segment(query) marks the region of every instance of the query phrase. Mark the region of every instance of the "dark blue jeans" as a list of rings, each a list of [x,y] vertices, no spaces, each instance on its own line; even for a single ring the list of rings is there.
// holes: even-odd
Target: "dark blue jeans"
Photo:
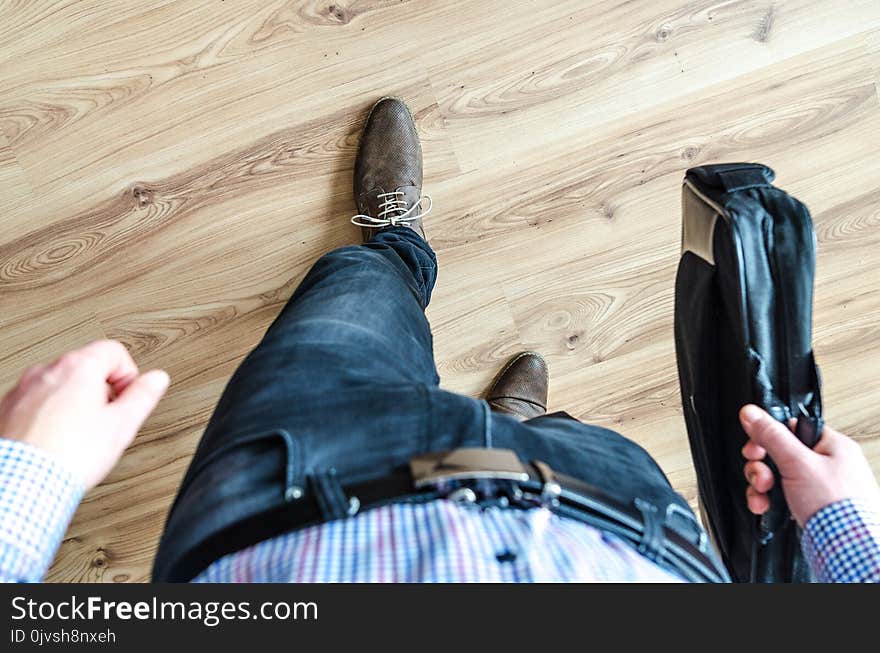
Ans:
[[[287,519],[291,506],[312,496],[321,505],[322,519],[343,518],[349,505],[340,487],[382,477],[406,467],[413,455],[462,447],[491,447],[515,450],[523,461],[541,460],[559,472],[595,485],[628,505],[637,499],[665,514],[672,503],[688,523],[680,529],[690,537],[700,529],[686,502],[674,492],[659,466],[643,448],[608,429],[583,424],[564,415],[544,416],[524,422],[490,411],[486,402],[441,390],[433,356],[431,331],[424,313],[437,275],[436,257],[427,243],[407,227],[383,230],[368,244],[337,249],[319,259],[265,335],[231,378],[205,431],[170,512],[155,563],[154,580],[189,581],[215,559],[285,531],[307,525]]]

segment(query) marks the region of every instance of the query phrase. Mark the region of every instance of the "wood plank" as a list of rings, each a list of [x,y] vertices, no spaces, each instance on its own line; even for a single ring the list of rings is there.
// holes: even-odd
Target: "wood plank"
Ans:
[[[441,60],[429,69],[444,115],[452,131],[463,168],[468,169],[523,160],[530,150],[584,136],[588,131],[600,136],[608,124],[613,130],[620,119],[639,114],[671,98],[685,95],[879,26],[880,5],[871,0],[848,3],[843,11],[838,3],[792,2],[705,2],[585,3],[580,11],[556,21],[549,29],[502,35],[489,47],[453,65]],[[693,114],[702,110],[696,105],[688,108]]]

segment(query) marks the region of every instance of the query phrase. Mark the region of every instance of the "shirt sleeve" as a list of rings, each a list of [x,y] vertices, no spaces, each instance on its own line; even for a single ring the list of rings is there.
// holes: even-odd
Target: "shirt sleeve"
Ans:
[[[84,492],[82,485],[72,474],[36,447],[21,442],[0,438],[0,582],[40,582],[47,570]]]
[[[875,506],[856,500],[846,499],[831,504],[820,510],[806,522],[802,537],[802,548],[819,582],[880,582],[880,513]]]

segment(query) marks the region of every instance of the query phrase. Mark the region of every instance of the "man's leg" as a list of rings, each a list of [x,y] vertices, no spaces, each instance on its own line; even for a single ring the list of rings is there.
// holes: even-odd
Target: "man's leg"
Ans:
[[[307,385],[310,391],[338,391],[344,388],[369,385],[420,384],[436,385],[439,381],[434,362],[430,327],[424,313],[437,275],[436,258],[427,242],[409,228],[397,227],[381,231],[367,244],[341,248],[322,256],[314,265],[261,341],[232,377],[215,411],[212,422],[227,419],[232,412],[241,410],[243,402],[260,402],[262,394],[266,393],[264,409],[270,409],[280,385],[287,388],[292,397],[298,386]]]
[[[431,334],[424,312],[436,275],[436,263],[430,247],[413,230],[403,227],[381,232],[367,244],[335,250],[319,259],[263,338],[231,378],[204,433],[171,510],[153,571],[157,580],[188,580],[214,559],[291,527],[276,514],[288,502],[309,493],[307,477],[317,468],[344,468],[347,461],[358,460],[379,466],[387,455],[382,446],[370,447],[383,425],[403,439],[420,437],[426,426],[424,389],[439,382],[433,360]],[[352,439],[351,433],[362,433],[363,439]],[[253,519],[276,522],[254,524]]]
[[[421,222],[421,154],[414,122],[404,103],[386,98],[375,105],[364,131],[355,168],[356,223],[364,227],[364,244],[335,250],[318,260],[261,341],[232,377],[207,427],[169,515],[153,571],[157,580],[187,580],[216,558],[292,527],[290,502],[322,500],[321,510],[332,516],[341,508],[324,495],[334,495],[331,476],[386,469],[428,438],[431,404],[427,394],[438,384],[429,325],[424,314],[436,277],[436,257],[424,238]]]

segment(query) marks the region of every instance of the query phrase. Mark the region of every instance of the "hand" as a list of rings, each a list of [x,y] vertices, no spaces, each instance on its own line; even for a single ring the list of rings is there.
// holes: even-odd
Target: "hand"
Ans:
[[[744,472],[749,485],[746,492],[747,504],[752,513],[759,515],[767,511],[770,505],[768,494],[775,482],[773,472],[763,460],[769,454],[779,470],[784,494],[790,510],[797,522],[802,526],[817,512],[826,506],[843,499],[852,498],[864,499],[880,507],[880,488],[858,443],[825,425],[820,439],[813,449],[806,447],[792,432],[794,420],[788,428],[757,406],[745,405],[739,413],[741,424],[750,439],[741,450],[745,459]]]
[[[51,364],[32,367],[25,371],[19,382],[0,402],[0,437],[25,442],[41,449],[73,473],[88,490],[98,484],[111,470],[166,390],[170,379],[165,371],[157,370],[141,374],[125,347],[117,341],[106,340],[93,342],[79,349],[67,353]]]

